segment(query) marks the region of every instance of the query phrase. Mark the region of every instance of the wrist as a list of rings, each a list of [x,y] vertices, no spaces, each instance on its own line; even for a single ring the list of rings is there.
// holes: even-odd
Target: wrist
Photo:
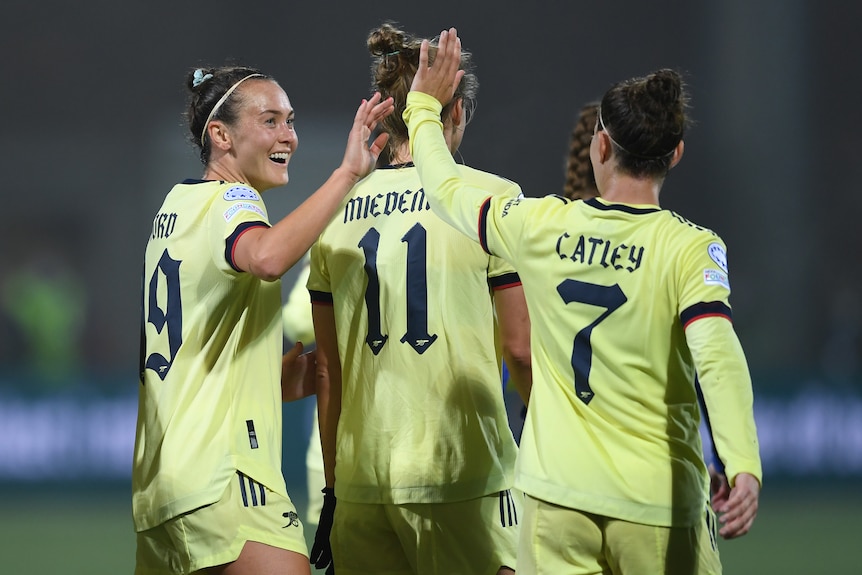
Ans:
[[[407,94],[406,103],[409,106],[417,108],[423,108],[431,111],[439,115],[442,111],[443,105],[437,98],[430,94],[418,91],[411,91]]]
[[[339,183],[346,186],[349,191],[362,177],[349,167],[343,164],[335,169],[331,177]]]

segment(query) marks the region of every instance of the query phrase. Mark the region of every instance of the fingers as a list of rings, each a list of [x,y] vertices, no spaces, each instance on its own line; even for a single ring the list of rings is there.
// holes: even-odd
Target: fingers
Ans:
[[[316,393],[316,350],[303,353],[303,345],[298,341],[294,346],[283,355],[281,384],[282,392],[282,401],[287,402],[298,400]]]
[[[455,28],[450,28],[449,31],[445,31],[441,32],[440,44],[438,48],[438,60],[442,56],[441,71],[447,78],[455,74],[460,65],[461,47],[461,41]]]
[[[721,537],[728,540],[743,536],[749,532],[753,524],[755,516],[753,515],[747,515],[749,516],[742,517],[726,524],[719,529],[719,533]]]
[[[389,139],[389,133],[383,132],[377,136],[370,146],[370,151],[372,155],[375,162],[384,148]]]
[[[313,350],[301,356],[306,362],[305,371],[303,376],[302,389],[302,396],[305,397],[316,394],[317,379],[316,368],[316,350]]]
[[[718,533],[725,539],[730,539],[744,535],[751,529],[758,510],[758,492],[750,488],[747,483],[739,483],[731,490],[729,498],[724,506],[724,510],[719,519],[723,525]]]
[[[429,66],[430,45],[428,41],[423,41],[420,47],[419,66],[410,89],[430,95],[445,106],[452,98],[456,89],[464,75],[465,71],[459,69],[461,61],[461,42],[454,27],[441,32],[433,65]]]
[[[429,57],[429,48],[430,44],[427,39],[423,39],[420,46],[419,65],[417,72],[417,74],[424,74],[428,67]]]
[[[303,346],[301,342],[296,342],[293,347],[284,354],[284,362],[292,363],[298,357],[302,354]]]
[[[729,493],[730,492],[729,488],[725,483],[712,492],[710,502],[713,509],[716,513],[723,513],[726,509]]]
[[[709,464],[711,502],[713,509],[717,512],[722,512],[728,498],[730,489],[726,475],[717,471],[714,465]]]
[[[370,129],[374,128],[378,122],[390,114],[394,111],[394,100],[391,96],[373,106],[370,112],[368,125]],[[379,93],[374,96],[380,96]]]
[[[377,92],[369,99],[363,99],[354,117],[354,128],[367,128],[372,131],[375,128],[378,122],[390,114],[394,111],[394,99],[391,97],[383,99],[381,94]]]

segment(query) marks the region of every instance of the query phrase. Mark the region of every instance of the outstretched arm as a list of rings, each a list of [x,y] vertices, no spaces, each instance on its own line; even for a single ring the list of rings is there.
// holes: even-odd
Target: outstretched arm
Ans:
[[[494,291],[494,300],[497,316],[503,357],[510,374],[510,381],[516,389],[524,404],[528,405],[532,383],[529,315],[522,286],[520,285]]]
[[[477,225],[480,213],[488,207],[486,201],[492,196],[487,191],[470,186],[463,180],[444,138],[441,117],[442,104],[438,97],[448,102],[462,74],[458,69],[460,61],[460,43],[453,29],[441,33],[437,56],[432,67],[428,67],[428,42],[423,42],[420,51],[420,61],[403,116],[408,127],[411,152],[431,208],[442,219],[475,241],[481,241]]]

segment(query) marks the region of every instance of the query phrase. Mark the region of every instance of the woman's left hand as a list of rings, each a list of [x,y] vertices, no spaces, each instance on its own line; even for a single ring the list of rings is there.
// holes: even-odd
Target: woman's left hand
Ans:
[[[282,399],[285,402],[293,401],[316,394],[316,358],[315,351],[303,353],[303,345],[298,341],[282,358],[282,373],[281,377]]]

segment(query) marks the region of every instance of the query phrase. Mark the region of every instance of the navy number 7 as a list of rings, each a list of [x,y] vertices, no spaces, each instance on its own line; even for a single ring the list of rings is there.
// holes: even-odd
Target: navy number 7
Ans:
[[[606,286],[566,279],[556,287],[558,292],[566,304],[577,302],[605,308],[604,312],[594,321],[582,329],[575,335],[571,360],[574,373],[574,384],[577,397],[585,404],[589,404],[595,394],[589,384],[592,356],[591,333],[594,328],[628,300],[618,285]]]

